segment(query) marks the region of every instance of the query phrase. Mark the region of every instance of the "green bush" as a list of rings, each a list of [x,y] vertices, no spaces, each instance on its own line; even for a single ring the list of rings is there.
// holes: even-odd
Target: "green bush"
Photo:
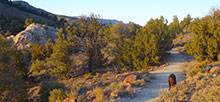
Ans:
[[[166,23],[164,18],[162,17],[159,19],[152,20],[154,19],[149,20],[147,24],[144,27],[137,31],[137,34],[129,39],[125,40],[125,43],[121,44],[123,45],[118,48],[119,49],[117,53],[116,60],[119,65],[124,68],[126,68],[129,70],[140,70],[144,68],[146,66],[159,65],[160,63],[161,58],[163,57],[166,52],[172,48],[172,40],[169,34],[168,29],[167,23]]]
[[[145,84],[145,80],[143,79],[138,79],[140,80],[136,80],[134,83],[135,86],[139,86],[143,87]]]
[[[27,89],[26,80],[23,78],[27,78],[25,76],[27,73],[27,67],[25,63],[24,62],[24,57],[22,53],[19,53],[22,51],[19,51],[11,46],[10,42],[0,34],[0,74],[0,102],[26,102],[27,100],[28,95],[27,94]]]
[[[66,92],[63,91],[63,89],[52,89],[54,90],[50,91],[49,102],[62,102],[67,96]]]
[[[69,58],[71,58],[70,56],[76,52],[77,48],[75,43],[71,41],[68,41],[72,38],[66,38],[65,32],[64,31],[62,27],[57,33],[58,39],[55,40],[55,44],[52,47],[52,52],[53,52],[47,60],[47,63],[51,66],[52,66],[51,72],[50,74],[57,77],[58,78],[63,79],[67,79],[70,78],[66,75],[70,75],[67,73],[71,72],[73,65],[74,67],[74,62]],[[50,48],[46,51],[49,51],[50,53]],[[49,45],[48,46],[49,48]]]
[[[24,27],[26,28],[31,24],[35,22],[33,18],[26,18]]]
[[[44,65],[47,64],[43,61],[37,60],[33,62],[31,68],[30,67],[30,72],[40,72],[43,68],[44,70],[46,66]]]
[[[172,36],[172,38],[174,38],[178,35],[180,34],[182,29],[181,29],[179,21],[177,16],[174,16],[173,19],[173,23],[172,21],[169,25],[169,29],[170,33]]]
[[[56,82],[55,80],[49,80],[42,82],[40,86],[41,87],[39,92],[41,101],[46,102],[48,102],[48,98],[50,95],[50,91],[52,91],[54,89],[60,89],[58,88],[64,89],[65,88],[64,84]]]
[[[184,45],[187,51],[187,53],[194,56],[197,61],[212,60],[214,61],[219,60],[220,50],[220,35],[219,31],[220,27],[220,23],[216,23],[220,21],[220,10],[218,9],[213,9],[213,11],[209,14],[211,15],[206,16],[201,19],[197,18],[193,21],[193,26],[192,31],[194,35],[194,39],[192,43]]]
[[[10,36],[12,34],[16,34],[23,30],[24,30],[24,26],[22,25],[24,25],[24,21],[20,19],[16,18],[13,17],[13,18],[2,16],[4,15],[0,15],[0,33],[3,34],[5,35],[3,36]]]
[[[112,82],[111,84],[104,89],[104,91],[111,91],[110,97],[112,98],[119,97],[124,94],[125,94],[125,90],[126,91],[124,86],[123,86],[122,82]]]
[[[32,53],[32,60],[38,60],[36,59],[40,60],[43,60],[48,57],[47,55],[47,51],[45,46],[43,45],[38,44],[34,44],[32,47],[31,51]]]

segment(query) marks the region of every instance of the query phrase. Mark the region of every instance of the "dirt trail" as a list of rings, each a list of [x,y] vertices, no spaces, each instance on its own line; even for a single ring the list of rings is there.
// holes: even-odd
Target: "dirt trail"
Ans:
[[[147,85],[140,90],[137,90],[135,93],[135,98],[125,97],[124,97],[117,101],[120,102],[155,102],[156,98],[158,98],[159,94],[164,92],[167,91],[168,85],[168,81],[167,81],[169,74],[173,73],[176,75],[177,81],[178,82],[184,79],[184,72],[182,68],[185,63],[186,63],[185,60],[186,56],[181,55],[177,50],[173,49],[169,52],[171,53],[169,59],[169,65],[165,67],[158,70],[157,70],[150,72],[155,78],[156,79],[153,79],[151,83]]]

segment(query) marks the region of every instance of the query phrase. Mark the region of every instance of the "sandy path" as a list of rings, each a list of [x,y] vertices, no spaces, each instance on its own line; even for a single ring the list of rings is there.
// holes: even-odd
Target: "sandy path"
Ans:
[[[151,83],[147,85],[143,88],[141,90],[137,90],[135,93],[135,98],[125,97],[121,98],[118,102],[153,102],[158,98],[159,94],[166,91],[168,87],[168,81],[167,81],[169,74],[174,73],[176,75],[177,81],[180,81],[184,79],[184,72],[182,68],[185,62],[185,58],[187,58],[176,51],[178,50],[173,49],[169,52],[171,53],[169,59],[169,65],[165,67],[158,70],[157,70],[150,72],[155,78]]]

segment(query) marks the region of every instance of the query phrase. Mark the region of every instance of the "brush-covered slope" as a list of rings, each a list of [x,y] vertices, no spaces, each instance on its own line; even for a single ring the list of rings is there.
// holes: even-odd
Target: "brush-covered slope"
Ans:
[[[52,23],[53,21],[48,19],[44,17],[43,17],[30,13],[24,11],[9,5],[2,3],[0,3],[0,15],[2,15],[8,18],[17,18],[21,20],[25,20],[27,18],[33,18],[33,19],[45,22],[49,22]]]

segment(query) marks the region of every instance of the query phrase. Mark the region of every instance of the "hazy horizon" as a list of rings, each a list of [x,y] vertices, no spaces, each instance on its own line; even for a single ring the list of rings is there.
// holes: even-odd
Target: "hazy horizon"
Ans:
[[[190,14],[193,18],[198,17],[202,17],[208,14],[211,8],[214,7],[219,7],[220,3],[220,1],[216,0],[192,0],[194,1],[188,0],[181,1],[171,0],[166,0],[168,1],[160,0],[156,0],[152,1],[146,0],[141,0],[137,1],[131,0],[119,0],[121,1],[113,0],[109,1],[97,0],[91,0],[93,1],[87,0],[74,1],[62,0],[53,0],[52,2],[49,0],[41,0],[43,1],[35,0],[22,0],[27,2],[31,5],[45,10],[52,13],[60,15],[72,16],[91,15],[89,14],[94,13],[102,16],[101,17],[101,18],[106,19],[113,19],[117,20],[122,21],[127,24],[130,21],[141,25],[145,25],[148,20],[152,18],[158,18],[162,16],[168,20],[170,22],[172,22],[173,16],[175,15],[181,20],[188,14]]]

